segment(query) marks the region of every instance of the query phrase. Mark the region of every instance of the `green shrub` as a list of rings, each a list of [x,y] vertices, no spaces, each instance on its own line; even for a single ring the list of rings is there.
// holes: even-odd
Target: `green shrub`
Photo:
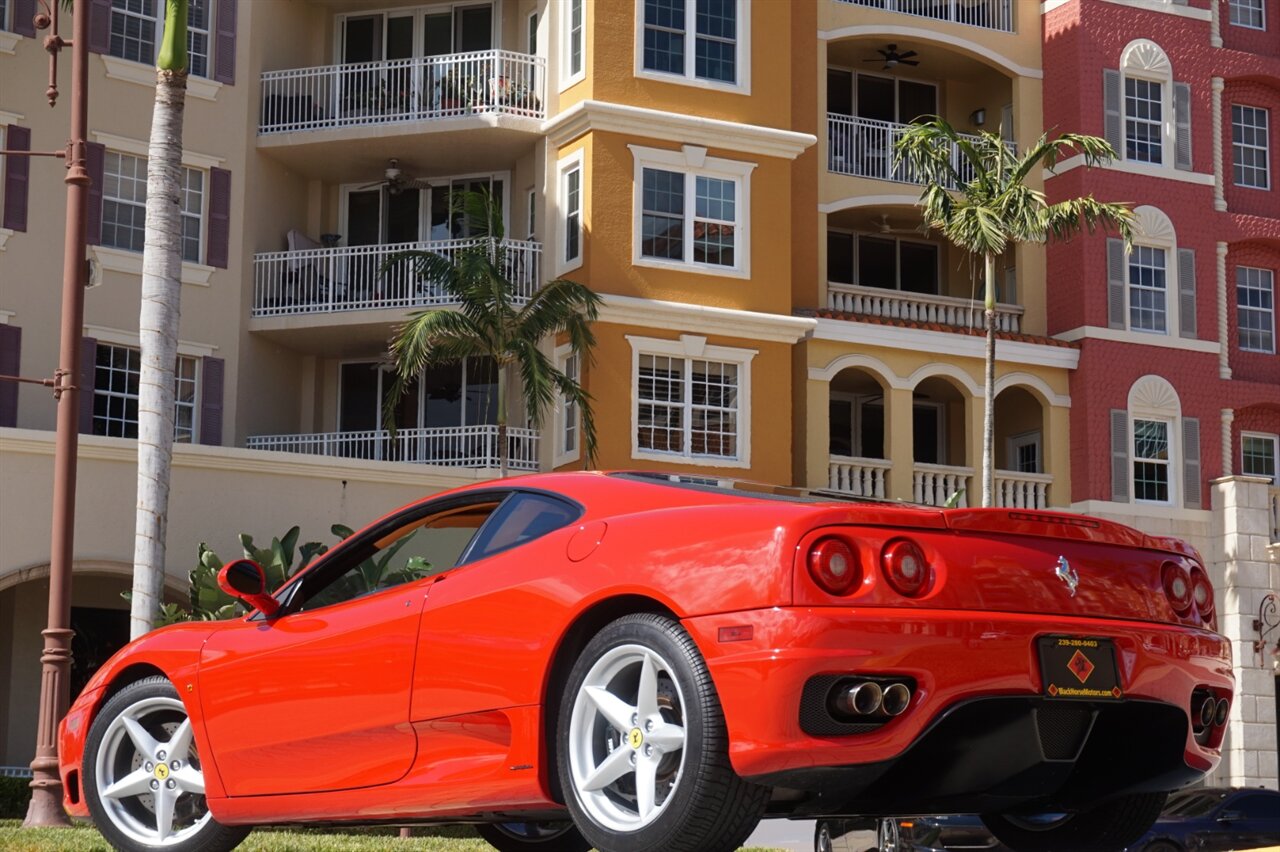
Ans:
[[[30,779],[24,778],[0,777],[0,819],[21,819],[25,818],[30,797]]]

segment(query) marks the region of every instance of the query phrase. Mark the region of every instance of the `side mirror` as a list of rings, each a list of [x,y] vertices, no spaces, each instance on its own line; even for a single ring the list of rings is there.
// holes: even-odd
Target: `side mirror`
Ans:
[[[226,563],[218,574],[218,586],[227,594],[242,601],[265,616],[270,617],[279,609],[279,603],[267,593],[265,573],[260,565],[251,560],[242,559]]]

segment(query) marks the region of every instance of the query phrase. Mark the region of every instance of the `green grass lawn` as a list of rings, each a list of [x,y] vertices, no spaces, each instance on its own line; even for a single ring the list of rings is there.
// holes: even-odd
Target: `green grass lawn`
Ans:
[[[377,850],[390,850],[408,852],[492,852],[492,847],[465,828],[415,829],[415,836],[401,841],[394,829],[379,829],[366,832],[328,833],[313,831],[261,830],[253,832],[239,849],[249,852],[370,852]],[[21,820],[0,820],[0,848],[9,852],[110,852],[110,847],[96,830],[85,825],[66,829],[21,829]],[[767,850],[747,850],[747,852],[767,852]],[[451,836],[437,836],[446,832]],[[425,836],[432,831],[436,836]]]

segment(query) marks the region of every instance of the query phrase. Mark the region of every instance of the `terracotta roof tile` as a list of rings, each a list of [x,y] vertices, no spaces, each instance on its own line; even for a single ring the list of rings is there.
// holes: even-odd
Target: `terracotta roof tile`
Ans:
[[[947,325],[934,322],[921,322],[902,319],[858,314],[823,309],[804,313],[811,316],[828,319],[863,322],[898,327],[983,337],[984,333],[982,329],[969,328]],[[997,331],[996,335],[997,339],[1030,343],[1066,348],[1079,349],[1079,343],[1043,336]]]

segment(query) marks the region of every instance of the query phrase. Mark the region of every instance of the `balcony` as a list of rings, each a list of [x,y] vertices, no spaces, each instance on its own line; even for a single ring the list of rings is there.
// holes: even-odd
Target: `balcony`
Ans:
[[[830,310],[855,315],[904,320],[908,322],[936,324],[958,328],[985,329],[983,304],[979,301],[949,296],[915,293],[884,288],[846,284],[830,283],[828,287],[828,306]],[[1023,308],[1017,305],[996,304],[996,329],[1001,332],[1020,333]]]
[[[435,252],[451,259],[462,249],[482,243],[480,239],[457,239],[440,241],[309,249],[255,254],[254,263],[254,292],[251,316],[256,317],[308,315],[393,308],[419,308],[455,304],[453,296],[414,276],[412,265],[404,260],[383,269],[387,259],[400,252],[413,250]],[[541,243],[505,239],[507,275],[516,288],[516,303],[528,302],[540,283]]]
[[[875,499],[889,499],[887,480],[892,464],[890,460],[831,455],[829,459],[829,489],[854,496]],[[974,468],[942,465],[914,464],[913,469],[913,491],[911,501],[921,505],[942,506],[957,492],[963,492],[956,502],[957,508],[971,505],[970,497],[976,480]],[[1049,489],[1053,481],[1052,475],[996,470],[994,478],[994,505],[1001,508],[1044,509],[1049,506]]]
[[[836,0],[846,4],[884,10],[919,17],[956,23],[1004,32],[1013,32],[1013,0]]]
[[[397,431],[394,438],[385,430],[369,431],[250,436],[247,440],[247,448],[320,456],[413,463],[465,468],[498,469],[500,465],[498,454],[498,427],[494,425],[405,429]],[[533,429],[509,427],[507,431],[508,465],[512,471],[534,471],[538,469],[539,434]]]
[[[923,182],[904,164],[894,167],[894,145],[911,124],[877,120],[835,113],[828,113],[828,171],[838,174],[897,182],[919,184]],[[952,163],[963,184],[973,179],[976,170],[956,146],[952,151]],[[961,134],[963,139],[976,140],[976,136]],[[949,184],[948,189],[957,189],[956,184]]]
[[[259,135],[289,132],[390,125],[407,122],[428,121],[475,115],[508,116],[539,120],[545,118],[545,58],[502,50],[490,50],[459,54],[264,72],[261,77],[262,101]]]

